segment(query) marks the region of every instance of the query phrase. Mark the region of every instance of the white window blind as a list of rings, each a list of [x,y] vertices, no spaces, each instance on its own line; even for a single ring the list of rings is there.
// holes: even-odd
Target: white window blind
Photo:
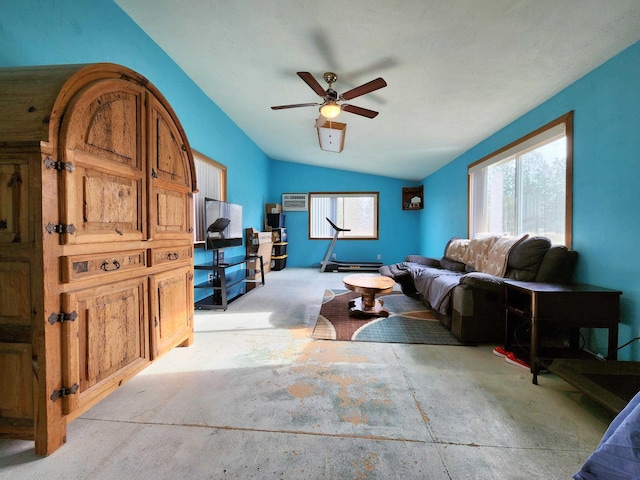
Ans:
[[[194,232],[194,243],[204,242],[205,238],[204,213],[204,198],[210,198],[218,200],[226,200],[226,182],[227,170],[225,166],[195,151],[193,151],[198,188],[198,192],[194,194],[194,223],[195,227]]]
[[[328,218],[340,228],[350,229],[350,231],[341,233],[339,238],[348,239],[378,239],[378,200],[379,194],[375,192],[352,192],[348,193],[312,192],[309,196],[309,239],[325,239],[334,237],[334,230],[326,219]]]

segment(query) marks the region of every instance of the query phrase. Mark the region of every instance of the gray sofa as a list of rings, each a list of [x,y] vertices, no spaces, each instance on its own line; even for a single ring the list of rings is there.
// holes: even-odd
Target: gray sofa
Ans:
[[[570,281],[577,259],[577,253],[559,245],[553,245],[547,237],[522,235],[517,237],[497,235],[484,235],[469,239],[452,238],[445,247],[443,258],[436,259],[415,255],[408,255],[402,263],[382,266],[379,270],[380,274],[393,278],[407,295],[418,295],[423,302],[438,313],[441,323],[451,331],[460,341],[478,343],[503,342],[505,333],[504,288],[502,281],[506,278],[524,281],[555,283],[566,283]]]

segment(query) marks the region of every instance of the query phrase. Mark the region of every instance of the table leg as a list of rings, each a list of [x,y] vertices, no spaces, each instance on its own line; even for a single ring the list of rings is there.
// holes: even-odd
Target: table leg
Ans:
[[[617,355],[618,349],[617,345],[618,339],[618,325],[617,320],[614,325],[610,326],[608,332],[608,351],[607,360],[617,360]]]
[[[539,383],[537,379],[539,368],[538,357],[539,331],[539,327],[537,318],[533,314],[531,317],[531,322],[530,359],[530,364],[531,372],[533,376],[532,383],[536,385]]]
[[[375,295],[375,293],[363,293],[362,296],[362,302],[365,310],[374,310],[376,306]]]

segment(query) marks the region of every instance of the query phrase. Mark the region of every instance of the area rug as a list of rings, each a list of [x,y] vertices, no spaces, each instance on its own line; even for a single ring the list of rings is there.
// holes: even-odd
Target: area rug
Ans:
[[[439,322],[435,312],[429,309],[419,299],[396,292],[379,296],[390,313],[389,317],[353,317],[349,315],[349,301],[358,298],[360,294],[347,290],[326,290],[318,319],[312,335],[313,339],[390,343],[426,344],[439,345],[471,345],[460,341]]]

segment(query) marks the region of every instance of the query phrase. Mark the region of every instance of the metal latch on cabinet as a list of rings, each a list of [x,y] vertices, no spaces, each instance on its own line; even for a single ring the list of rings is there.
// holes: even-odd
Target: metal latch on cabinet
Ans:
[[[53,313],[49,316],[48,321],[51,325],[53,325],[58,322],[69,321],[74,321],[78,316],[77,311],[73,311],[69,313]]]
[[[50,234],[54,233],[65,234],[73,234],[76,232],[76,228],[74,224],[54,224],[51,222],[47,222],[49,223],[45,226],[45,230]]]
[[[54,390],[50,398],[53,402],[55,402],[59,399],[64,397],[65,396],[73,394],[76,394],[79,388],[79,384],[75,384],[70,387],[62,387],[62,388],[58,390]]]
[[[71,162],[53,161],[52,157],[47,157],[44,161],[45,167],[48,169],[54,169],[58,171],[62,171],[65,170],[72,173],[75,169],[75,167]]]

